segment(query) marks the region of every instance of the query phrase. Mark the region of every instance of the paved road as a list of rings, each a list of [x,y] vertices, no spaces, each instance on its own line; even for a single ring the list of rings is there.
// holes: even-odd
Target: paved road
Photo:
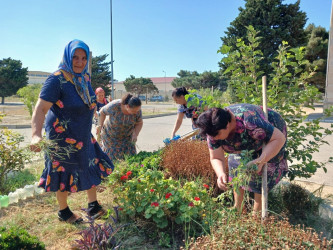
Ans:
[[[176,118],[176,115],[168,115],[170,116],[158,117],[154,118],[144,119],[144,125],[142,131],[138,137],[137,146],[138,151],[153,151],[158,149],[164,146],[163,139],[170,137]],[[331,163],[326,165],[328,172],[325,174],[323,170],[319,170],[314,176],[309,179],[302,179],[320,184],[324,184],[328,185],[333,186],[333,164]],[[333,135],[324,138],[331,144],[329,145],[324,145],[320,147],[319,152],[314,154],[313,157],[314,160],[319,162],[329,158],[331,156],[333,156]],[[178,134],[182,135],[186,133],[191,131],[191,121],[188,119],[184,119],[181,127]],[[16,131],[24,135],[25,139],[25,145],[27,145],[31,139],[31,131],[30,127],[25,129],[13,129]],[[330,127],[330,123],[320,123],[321,126],[326,128]]]
[[[139,135],[137,143],[137,147],[138,151],[153,151],[158,149],[164,146],[163,140],[166,138],[170,138],[176,119],[176,115],[168,115],[170,116],[165,116],[153,118],[145,119],[143,120],[144,124],[142,131]],[[182,125],[177,134],[182,135],[191,131],[192,131],[191,124],[191,119],[184,119]],[[20,133],[25,137],[24,146],[30,142],[31,138],[31,128],[23,128],[21,129],[14,129],[12,130]],[[94,127],[93,132],[94,134]]]

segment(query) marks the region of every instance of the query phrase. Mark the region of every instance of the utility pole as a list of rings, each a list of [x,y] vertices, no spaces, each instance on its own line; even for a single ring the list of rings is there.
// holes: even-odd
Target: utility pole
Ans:
[[[113,61],[114,63],[113,58],[113,39],[112,22],[112,0],[110,0],[110,16],[111,32],[111,97],[113,101],[114,99],[114,78]]]
[[[331,3],[331,11],[330,26],[329,35],[328,50],[327,63],[326,78],[325,95],[323,108],[325,109],[330,108],[333,104],[333,3]]]

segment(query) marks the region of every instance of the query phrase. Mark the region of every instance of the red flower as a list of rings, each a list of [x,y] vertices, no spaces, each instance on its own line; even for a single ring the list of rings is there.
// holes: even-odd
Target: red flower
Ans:
[[[71,138],[66,138],[65,141],[66,142],[70,144],[75,144],[76,142],[76,140]]]
[[[126,176],[130,176],[132,173],[132,171],[128,171],[126,174]]]
[[[92,103],[90,106],[90,110],[94,109],[96,105],[96,103]]]
[[[119,207],[118,210],[122,211],[124,209],[121,207]]]
[[[40,186],[44,184],[45,180],[44,178],[40,178],[38,186]]]
[[[79,142],[76,144],[76,148],[80,150],[83,146],[83,142]]]
[[[199,197],[195,197],[194,200],[196,201],[200,201],[200,198]]]
[[[64,106],[63,102],[60,100],[59,99],[56,103],[56,105],[57,105],[61,108],[65,107]]]
[[[192,202],[191,201],[188,205],[188,206],[193,207],[194,207],[194,203]]]
[[[105,170],[104,166],[100,163],[99,162],[99,166],[100,170],[104,172]]]
[[[153,207],[158,207],[159,205],[159,203],[157,202],[152,202],[151,205]]]
[[[53,161],[52,163],[52,167],[55,168],[56,168],[60,165],[59,161]]]
[[[59,119],[57,118],[55,122],[53,124],[54,129],[59,122]]]
[[[77,192],[77,186],[75,185],[71,187],[71,192],[73,193]]]
[[[62,127],[64,126],[59,126],[55,128],[55,131],[58,133],[63,133],[65,130],[66,129]]]
[[[128,178],[129,177],[125,175],[121,177],[121,180],[127,180]]]
[[[167,199],[171,196],[173,195],[171,193],[167,193],[165,196],[166,200]]]
[[[62,166],[60,166],[57,170],[57,172],[65,172],[65,168]]]
[[[207,189],[209,189],[209,186],[207,184],[203,184],[203,186]]]
[[[150,189],[150,192],[154,192],[155,190],[154,189]]]

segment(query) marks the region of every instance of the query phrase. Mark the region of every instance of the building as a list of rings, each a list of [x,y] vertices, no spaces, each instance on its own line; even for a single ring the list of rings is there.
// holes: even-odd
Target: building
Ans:
[[[171,98],[172,90],[173,92],[174,88],[171,84],[171,82],[177,77],[150,77],[150,78],[155,86],[157,87],[159,92],[158,94],[164,96],[162,97],[167,96],[170,98]],[[126,93],[126,90],[124,85],[124,81],[122,81],[114,83],[115,92],[114,93],[115,99],[120,98]],[[150,95],[150,93],[148,97],[152,96]]]
[[[28,84],[44,83],[48,76],[52,74],[48,72],[38,71],[28,71]]]

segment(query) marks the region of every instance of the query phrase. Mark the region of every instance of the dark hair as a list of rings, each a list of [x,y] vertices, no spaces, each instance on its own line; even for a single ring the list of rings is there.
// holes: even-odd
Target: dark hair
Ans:
[[[190,94],[189,93],[186,89],[185,87],[181,87],[179,88],[175,88],[177,89],[173,90],[172,95],[173,98],[174,96],[179,97],[183,95],[184,97],[186,94]]]
[[[226,128],[228,123],[231,122],[231,116],[230,112],[224,109],[218,108],[211,108],[203,113],[199,116],[195,123],[197,127],[201,129],[201,136],[206,137],[206,135],[212,136],[213,137],[217,135],[219,130],[224,129]]]
[[[121,104],[125,105],[129,105],[130,108],[138,107],[141,106],[141,101],[138,97],[134,97],[134,96],[128,93],[128,94],[123,97],[122,96],[121,103]]]

